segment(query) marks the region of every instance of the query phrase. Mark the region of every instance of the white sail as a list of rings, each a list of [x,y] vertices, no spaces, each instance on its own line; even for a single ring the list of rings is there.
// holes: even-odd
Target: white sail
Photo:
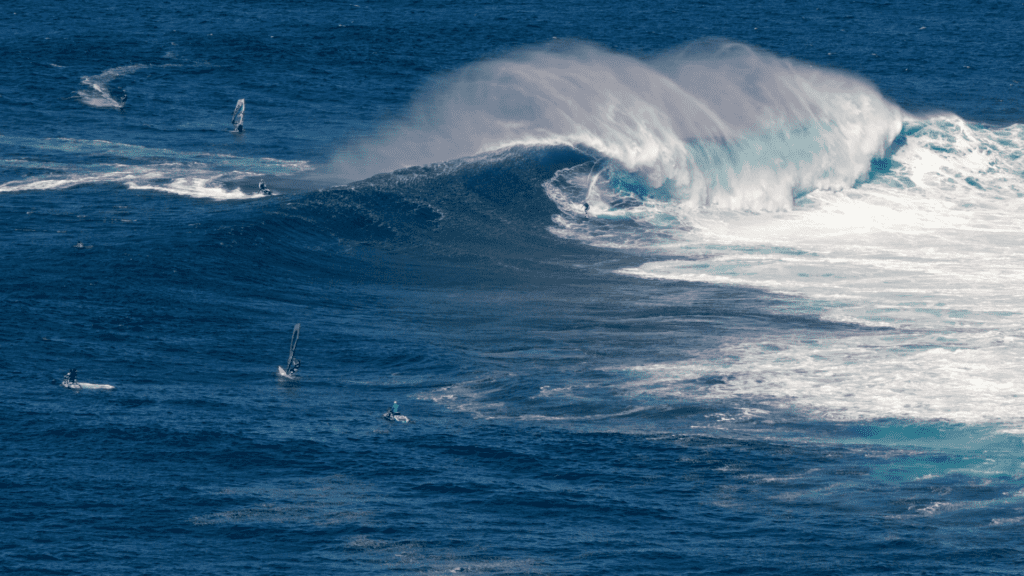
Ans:
[[[245,109],[245,99],[239,99],[236,104],[233,115],[232,119],[232,123],[235,127],[237,131],[241,131],[243,128],[243,120]]]
[[[299,338],[300,328],[300,324],[296,323],[294,327],[292,336],[291,340],[289,356],[288,361],[285,367],[285,371],[289,374],[295,361],[294,356],[294,352]]]

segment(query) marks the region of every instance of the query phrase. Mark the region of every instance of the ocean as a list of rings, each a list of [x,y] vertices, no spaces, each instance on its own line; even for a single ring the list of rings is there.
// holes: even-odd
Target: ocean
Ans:
[[[1015,1],[697,2],[458,2],[423,0],[198,2],[15,0],[3,3],[0,51],[0,572],[8,574],[985,574],[1019,574],[1024,567],[1024,265],[1024,3]],[[294,334],[299,371],[286,376]],[[384,417],[395,403],[407,422]]]

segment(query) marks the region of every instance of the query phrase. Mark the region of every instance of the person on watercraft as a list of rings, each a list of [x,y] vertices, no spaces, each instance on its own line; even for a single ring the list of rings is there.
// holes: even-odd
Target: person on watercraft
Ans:
[[[583,207],[584,205],[585,212],[585,216],[588,217],[589,217],[589,209],[590,207],[588,203],[586,202],[584,202]]]
[[[63,377],[62,385],[66,387],[77,386],[77,369],[73,368]]]
[[[389,410],[387,414],[389,416],[395,416],[399,415],[399,406],[397,400],[395,400],[391,408]]]
[[[261,179],[258,186],[261,193],[265,195],[270,195],[271,193],[269,189],[267,187],[263,179]]]
[[[288,376],[294,376],[297,372],[300,366],[300,362],[298,358],[293,357],[292,362],[287,371]]]

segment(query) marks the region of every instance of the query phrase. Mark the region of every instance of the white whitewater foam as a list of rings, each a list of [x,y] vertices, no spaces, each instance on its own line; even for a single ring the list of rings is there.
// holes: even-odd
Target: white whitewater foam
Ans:
[[[521,145],[563,145],[583,147],[613,161],[616,167],[639,174],[652,189],[667,186],[674,206],[718,206],[731,209],[787,209],[792,206],[794,189],[847,187],[868,172],[871,158],[881,155],[900,129],[903,113],[869,83],[850,74],[818,68],[774,56],[737,43],[707,41],[647,61],[613,53],[588,44],[563,42],[521,51],[500,59],[476,63],[435,81],[416,100],[406,120],[390,127],[390,132],[341,152],[336,160],[337,173],[350,180],[406,166],[431,164]]]
[[[663,395],[799,410],[815,417],[836,420],[868,420],[878,418],[936,419],[969,424],[1003,423],[1009,430],[1020,430],[1024,417],[1024,330],[1021,307],[1024,265],[1024,125],[997,129],[974,126],[952,115],[910,121],[905,131],[907,142],[892,156],[892,168],[859,185],[835,190],[816,189],[802,198],[793,211],[780,213],[669,209],[686,225],[668,225],[659,220],[661,204],[649,202],[629,215],[647,225],[641,232],[618,236],[601,228],[601,218],[580,219],[577,208],[557,220],[559,235],[630,249],[639,248],[668,257],[620,272],[641,277],[743,286],[799,296],[796,312],[881,330],[839,330],[835,336],[806,341],[769,333],[763,341],[731,343],[704,359],[651,366],[622,366],[649,375],[635,383],[636,389]],[[564,175],[549,187],[565,206],[572,178]],[[724,382],[708,386],[706,376],[716,376]]]
[[[129,189],[144,189],[160,191],[179,195],[217,200],[242,200],[263,197],[263,194],[247,194],[239,188],[229,188],[219,181],[224,176],[220,174],[206,177],[198,176],[192,176],[181,178],[177,178],[163,185],[152,182],[139,183],[135,181],[129,181],[125,183]],[[253,175],[239,174],[232,174],[232,178]]]
[[[62,175],[58,177],[44,177],[13,181],[0,184],[0,193],[11,192],[66,189],[88,184],[107,183],[121,185],[131,189],[153,190],[199,198],[223,200],[253,199],[263,195],[246,194],[238,188],[231,189],[223,181],[255,176],[251,173],[235,172],[224,173],[199,169],[190,165],[168,164],[149,166],[112,165],[90,167],[104,171]],[[190,175],[178,177],[182,172]]]
[[[108,384],[89,383],[83,382],[78,382],[77,385],[80,389],[105,390],[111,390],[115,389],[115,386]]]

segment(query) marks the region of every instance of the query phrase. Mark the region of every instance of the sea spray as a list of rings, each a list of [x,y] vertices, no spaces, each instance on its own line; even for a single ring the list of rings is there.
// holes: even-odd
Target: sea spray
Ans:
[[[733,42],[706,40],[646,61],[581,42],[557,42],[516,52],[503,58],[479,62],[430,82],[413,102],[407,115],[374,137],[354,144],[337,154],[334,167],[342,179],[351,180],[402,167],[430,164],[520,145],[571,145],[590,151],[612,168],[640,175],[653,190],[669,184],[669,200],[687,208],[716,207],[731,209],[778,210],[792,207],[794,194],[813,189],[849,186],[870,172],[870,160],[882,156],[902,127],[903,111],[885,99],[871,84],[848,73],[817,68]]]

